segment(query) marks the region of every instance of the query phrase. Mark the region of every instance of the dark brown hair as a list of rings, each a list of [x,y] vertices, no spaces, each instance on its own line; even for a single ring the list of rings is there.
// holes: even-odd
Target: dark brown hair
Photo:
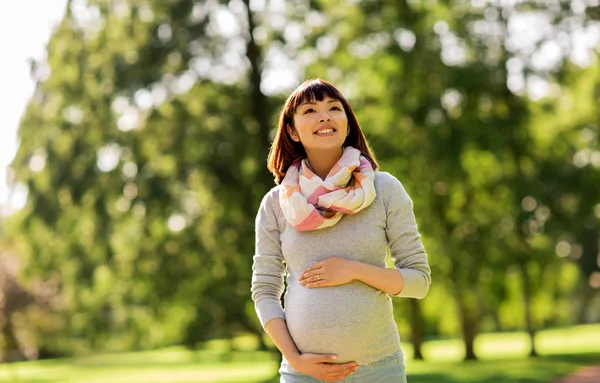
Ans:
[[[343,144],[344,147],[351,146],[361,151],[362,155],[367,158],[375,170],[380,168],[370,148],[367,140],[349,103],[337,88],[327,81],[319,79],[312,79],[306,81],[295,89],[287,99],[280,113],[277,131],[268,156],[267,167],[274,176],[275,183],[279,184],[284,177],[287,170],[295,160],[307,157],[302,143],[293,141],[289,134],[287,127],[294,128],[294,117],[297,107],[306,102],[322,101],[326,97],[337,99],[342,103],[347,117],[349,133]]]

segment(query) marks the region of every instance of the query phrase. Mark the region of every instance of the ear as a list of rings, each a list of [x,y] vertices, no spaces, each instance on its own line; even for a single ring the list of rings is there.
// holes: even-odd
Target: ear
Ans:
[[[287,130],[292,140],[296,142],[300,142],[300,139],[298,135],[296,130],[289,125],[286,125]]]

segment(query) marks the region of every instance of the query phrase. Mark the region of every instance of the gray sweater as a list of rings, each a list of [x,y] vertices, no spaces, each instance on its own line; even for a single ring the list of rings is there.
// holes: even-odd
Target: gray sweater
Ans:
[[[273,318],[285,318],[291,337],[301,353],[337,353],[339,362],[354,361],[361,365],[371,363],[395,352],[400,348],[400,339],[394,318],[391,299],[386,293],[356,280],[341,286],[308,289],[298,283],[298,277],[310,265],[332,256],[337,256],[385,268],[386,249],[388,245],[395,267],[403,274],[404,286],[398,297],[423,298],[428,292],[430,281],[430,270],[425,250],[421,242],[413,211],[412,201],[400,182],[391,174],[378,171],[375,175],[376,198],[370,206],[354,215],[346,215],[334,226],[314,231],[300,232],[287,224],[279,204],[279,186],[273,188],[263,199],[256,218],[256,240],[251,289],[256,311],[263,327]],[[287,285],[283,309],[280,298],[285,289],[284,278]]]

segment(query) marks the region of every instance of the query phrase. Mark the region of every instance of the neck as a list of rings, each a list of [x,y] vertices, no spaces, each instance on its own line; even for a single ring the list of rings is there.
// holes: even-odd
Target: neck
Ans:
[[[309,165],[313,172],[317,175],[323,180],[325,179],[333,167],[339,160],[342,156],[343,150],[341,147],[339,150],[318,150],[307,152],[307,158]]]

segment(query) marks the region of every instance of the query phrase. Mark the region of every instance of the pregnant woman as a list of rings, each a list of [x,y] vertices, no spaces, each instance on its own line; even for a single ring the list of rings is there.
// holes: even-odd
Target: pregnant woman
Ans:
[[[317,79],[304,82],[289,96],[281,112],[276,135],[268,159],[268,168],[273,174],[277,185],[263,197],[256,219],[256,243],[252,279],[252,298],[262,326],[283,355],[280,370],[281,382],[358,382],[381,383],[406,382],[404,362],[390,296],[422,298],[427,294],[431,280],[427,256],[421,241],[414,215],[412,201],[401,183],[391,174],[380,171],[350,104],[337,88],[327,81]],[[388,246],[394,263],[395,269],[384,266]],[[286,285],[283,308],[280,300]]]

